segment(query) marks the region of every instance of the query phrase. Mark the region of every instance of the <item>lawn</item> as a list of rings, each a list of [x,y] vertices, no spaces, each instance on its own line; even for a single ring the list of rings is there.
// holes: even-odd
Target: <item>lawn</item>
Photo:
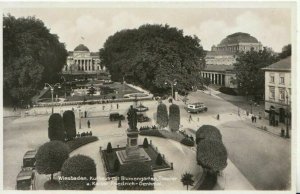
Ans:
[[[107,153],[107,151],[106,150],[102,150],[102,155],[106,169],[108,172],[108,176],[111,177],[117,176],[118,172],[114,170],[114,163],[117,158],[118,158],[116,152],[117,151],[123,150],[126,148],[124,147],[120,148],[113,148],[112,153]],[[162,165],[158,165],[156,164],[156,160],[158,153],[150,144],[148,148],[144,148],[145,152],[148,154],[151,159],[152,160],[145,162],[149,165],[153,167],[151,168],[154,170],[166,169],[169,168],[170,170],[170,167],[164,159]],[[143,148],[142,144],[138,147]]]

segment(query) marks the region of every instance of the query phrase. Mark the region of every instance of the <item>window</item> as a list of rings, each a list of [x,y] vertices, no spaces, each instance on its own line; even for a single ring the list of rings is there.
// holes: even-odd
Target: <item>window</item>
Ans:
[[[274,75],[270,75],[270,83],[274,83],[275,80]]]
[[[280,82],[278,83],[283,84],[285,83],[284,77],[280,77]]]
[[[270,87],[269,90],[270,92],[269,97],[270,99],[274,99],[275,97],[275,87]]]
[[[284,101],[285,99],[285,90],[284,89],[280,89],[279,92],[279,100],[280,100]]]

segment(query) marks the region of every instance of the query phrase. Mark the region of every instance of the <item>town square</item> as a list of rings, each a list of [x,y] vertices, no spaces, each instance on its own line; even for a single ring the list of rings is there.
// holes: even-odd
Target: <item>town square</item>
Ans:
[[[292,141],[295,136],[293,125],[294,95],[293,69],[294,61],[291,17],[293,8],[292,2],[283,5],[289,8],[283,9],[270,7],[266,8],[221,8],[215,15],[216,8],[191,7],[183,4],[179,7],[172,7],[170,3],[164,7],[144,7],[124,5],[122,9],[113,6],[106,7],[100,3],[94,8],[8,8],[4,10],[3,22],[3,190],[101,190],[107,191],[128,190],[170,190],[174,191],[201,190],[246,190],[289,191],[293,187],[292,170]],[[223,27],[225,31],[219,32],[215,27]]]

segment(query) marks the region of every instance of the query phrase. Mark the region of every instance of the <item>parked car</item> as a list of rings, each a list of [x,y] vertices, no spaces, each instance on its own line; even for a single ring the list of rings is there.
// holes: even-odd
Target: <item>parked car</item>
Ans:
[[[122,114],[116,113],[111,113],[109,116],[110,121],[115,121],[124,120],[125,118]]]
[[[23,158],[23,164],[22,168],[30,168],[34,169],[35,167],[36,158],[35,158],[37,151],[38,150],[30,150],[26,152]]]
[[[150,121],[150,118],[146,116],[145,116],[142,114],[137,114],[137,121],[140,122],[146,122]]]
[[[207,107],[203,104],[205,103],[198,102],[196,103],[188,104],[186,108],[187,112],[192,113],[206,112],[207,111]]]
[[[16,190],[33,190],[34,184],[35,175],[34,170],[30,169],[22,169],[17,176],[16,185]]]

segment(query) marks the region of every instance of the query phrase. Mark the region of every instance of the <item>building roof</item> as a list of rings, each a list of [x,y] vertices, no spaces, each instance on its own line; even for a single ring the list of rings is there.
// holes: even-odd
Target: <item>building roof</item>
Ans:
[[[228,71],[232,71],[234,67],[233,65],[206,65],[206,69],[205,67],[204,71],[214,71],[221,72]]]
[[[212,56],[230,56],[228,55],[233,56],[236,54],[234,52],[230,51],[207,51],[207,56],[206,54],[207,57]]]
[[[88,47],[84,46],[86,45],[81,44],[77,46],[74,50],[75,51],[89,51]]]
[[[268,70],[271,71],[290,71],[291,69],[291,58],[290,56],[288,57],[283,59],[266,67],[261,69],[268,71]]]
[[[247,43],[258,43],[258,40],[254,37],[247,33],[238,32],[230,35],[229,35],[224,39],[223,39],[219,45],[220,46],[222,46],[230,44]]]

